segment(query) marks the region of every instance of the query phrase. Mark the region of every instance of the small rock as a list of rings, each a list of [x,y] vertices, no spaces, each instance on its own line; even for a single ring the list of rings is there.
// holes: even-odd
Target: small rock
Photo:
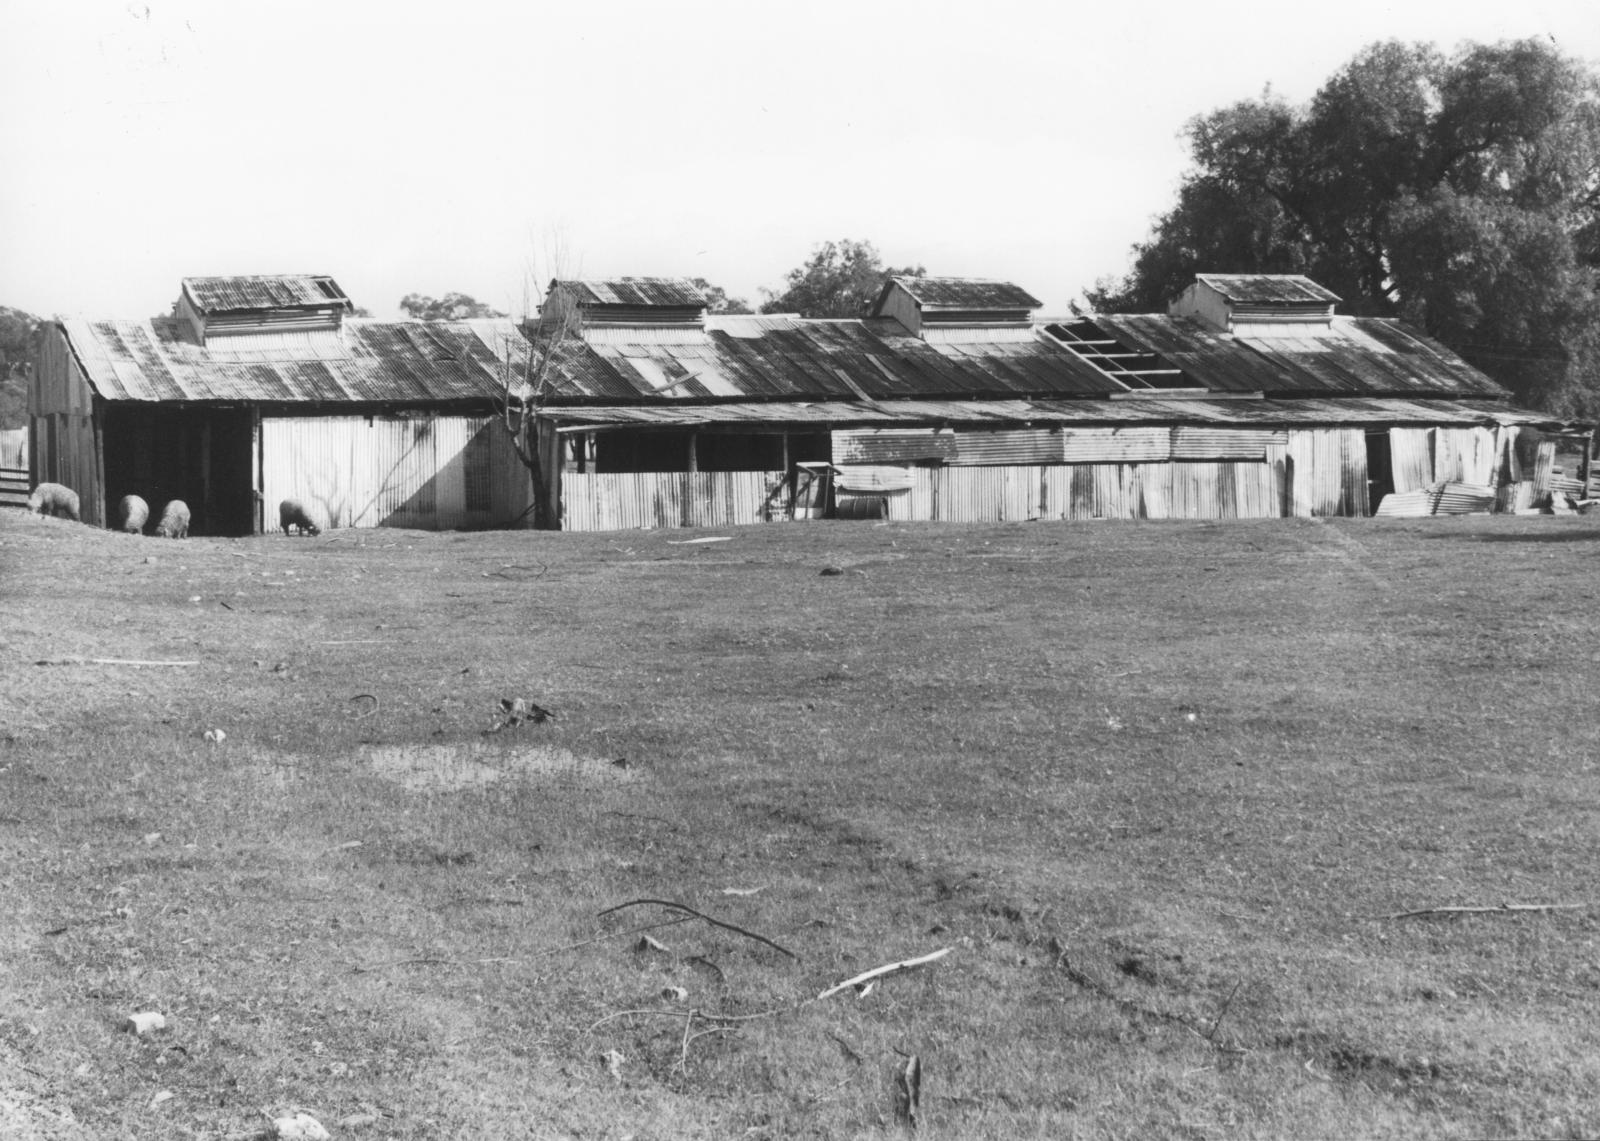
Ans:
[[[273,1123],[276,1137],[282,1139],[298,1139],[298,1141],[329,1141],[331,1135],[315,1118],[305,1112],[298,1112],[291,1117],[275,1119]]]
[[[155,1108],[176,1096],[170,1091],[164,1090],[156,1093],[152,1098],[149,1104],[149,1108]]]
[[[840,576],[844,574],[843,568],[831,565],[823,568],[820,573],[821,576]]]
[[[203,735],[205,740],[214,744],[220,743],[226,740],[226,733],[220,729],[212,729],[206,730]]]
[[[164,1029],[166,1025],[164,1016],[157,1012],[138,1012],[129,1016],[122,1024],[122,1029],[137,1036],[143,1036]]]
[[[338,1121],[339,1128],[350,1130],[359,1130],[375,1124],[380,1120],[378,1114],[368,1113],[359,1113],[346,1116]]]
[[[160,831],[148,833],[143,836],[143,842],[147,845],[154,845],[160,842],[163,836]]]
[[[195,596],[190,596],[189,601],[190,603],[197,604],[201,602],[201,596],[197,595],[193,595]]]
[[[626,1060],[624,1055],[619,1051],[613,1049],[601,1055],[600,1060],[606,1071],[614,1081],[620,1083],[622,1079],[621,1066]]]
[[[635,953],[648,953],[671,954],[670,950],[662,943],[648,935],[642,935],[638,942],[632,947]]]
[[[675,986],[669,986],[662,989],[661,996],[664,1000],[681,1003],[687,1001],[688,995],[686,988]]]
[[[146,564],[155,564],[158,560],[153,556],[146,556],[143,561]]]

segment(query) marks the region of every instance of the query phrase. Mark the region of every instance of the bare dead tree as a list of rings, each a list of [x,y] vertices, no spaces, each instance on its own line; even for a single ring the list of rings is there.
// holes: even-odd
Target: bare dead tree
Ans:
[[[551,527],[550,476],[558,471],[560,441],[543,412],[564,366],[574,361],[582,341],[582,313],[577,303],[566,293],[555,289],[546,298],[536,318],[524,319],[524,339],[510,338],[505,345],[501,366],[498,417],[520,462],[530,472],[534,493],[533,513],[535,527]]]

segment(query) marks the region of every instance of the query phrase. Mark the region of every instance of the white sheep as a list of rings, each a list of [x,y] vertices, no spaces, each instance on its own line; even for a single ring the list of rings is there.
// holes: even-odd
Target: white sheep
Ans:
[[[37,484],[30,495],[28,502],[28,509],[35,514],[46,515],[80,521],[80,503],[78,494],[66,486],[51,482]]]
[[[148,521],[150,512],[147,502],[138,495],[126,495],[119,501],[119,511],[122,532],[139,535]]]
[[[289,498],[281,501],[279,510],[280,526],[285,535],[289,534],[291,526],[296,527],[302,534],[308,533],[314,536],[320,534],[322,527],[318,521],[318,515],[299,499]]]
[[[179,539],[187,538],[190,521],[190,512],[186,502],[175,499],[168,502],[164,508],[155,532],[156,536]]]

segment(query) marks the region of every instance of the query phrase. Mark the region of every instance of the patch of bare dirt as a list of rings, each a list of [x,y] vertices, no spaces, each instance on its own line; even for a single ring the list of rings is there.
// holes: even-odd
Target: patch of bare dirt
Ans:
[[[582,757],[558,747],[539,745],[512,747],[501,746],[428,744],[414,745],[367,746],[361,751],[364,762],[377,774],[415,792],[447,792],[478,788],[508,780],[546,778],[573,784],[618,783],[632,779],[632,769],[606,760]]]

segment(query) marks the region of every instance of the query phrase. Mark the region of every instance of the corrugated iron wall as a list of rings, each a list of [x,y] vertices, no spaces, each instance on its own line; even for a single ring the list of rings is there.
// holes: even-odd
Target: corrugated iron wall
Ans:
[[[322,507],[332,527],[390,526],[437,530],[532,524],[526,513],[532,497],[531,480],[503,430],[490,417],[334,417],[271,417],[262,419],[262,491],[267,528],[276,527],[278,503],[292,497]],[[486,481],[487,504],[481,495]]]
[[[58,482],[79,493],[81,522],[97,526],[105,525],[102,474],[93,416],[93,396],[57,325],[46,323],[36,343],[37,359],[29,390],[31,482]]]
[[[1361,516],[1369,514],[1365,433],[1359,429],[1318,429],[1314,430],[1293,430],[1288,433],[1287,452],[1289,484],[1289,513],[1301,517],[1338,516]]]
[[[716,527],[762,522],[783,517],[788,493],[784,472],[733,472],[593,473],[564,472],[561,477],[562,530],[595,531],[647,528]]]

